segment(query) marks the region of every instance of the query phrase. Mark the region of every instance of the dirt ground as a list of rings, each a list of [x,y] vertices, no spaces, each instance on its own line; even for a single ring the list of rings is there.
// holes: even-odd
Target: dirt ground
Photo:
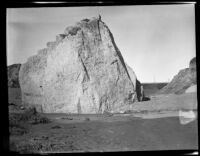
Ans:
[[[19,133],[10,133],[10,150],[22,153],[36,153],[73,152],[94,152],[117,151],[133,151],[156,150],[169,150],[198,149],[198,118],[188,124],[182,125],[179,120],[178,113],[179,110],[192,110],[197,114],[197,99],[196,94],[186,94],[182,95],[168,95],[152,97],[151,101],[139,102],[130,107],[132,111],[114,114],[86,114],[82,115],[78,114],[40,114],[51,121],[49,122],[36,122],[30,123],[26,122],[14,129],[11,129]],[[19,114],[24,112],[19,109],[15,109],[15,105],[9,106],[10,114],[18,112]],[[9,94],[18,99],[8,99],[15,104],[15,100],[20,103],[20,94],[13,94]]]
[[[194,149],[198,149],[198,143],[197,120],[194,121],[186,125],[180,125],[178,117],[173,117],[154,119],[144,119],[132,117],[122,117],[118,118],[114,117],[99,117],[99,120],[91,120],[90,116],[84,115],[85,120],[77,121],[79,118],[70,116],[64,118],[64,116],[59,119],[54,118],[52,123],[45,124],[31,125],[29,133],[23,135],[17,136],[13,136],[9,139],[11,143],[16,143],[14,148],[11,145],[11,150],[20,149],[20,152],[82,152],[92,152],[115,151],[132,151],[155,150]],[[73,122],[67,122],[69,121],[76,120]]]

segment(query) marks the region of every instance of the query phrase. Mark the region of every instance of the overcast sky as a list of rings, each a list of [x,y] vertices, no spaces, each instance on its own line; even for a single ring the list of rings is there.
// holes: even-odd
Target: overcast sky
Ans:
[[[177,74],[179,70],[188,67],[189,61],[196,56],[195,45],[195,25],[194,4],[186,4],[184,5],[153,5],[121,6],[86,7],[73,7],[51,8],[19,8],[7,9],[7,64],[22,63],[26,62],[27,58],[37,53],[38,50],[46,47],[46,43],[50,41],[54,41],[57,34],[63,33],[66,27],[74,24],[84,18],[90,18],[101,14],[102,19],[107,25],[113,34],[116,43],[123,56],[125,61],[135,72],[138,78],[142,82],[165,82],[170,80]]]

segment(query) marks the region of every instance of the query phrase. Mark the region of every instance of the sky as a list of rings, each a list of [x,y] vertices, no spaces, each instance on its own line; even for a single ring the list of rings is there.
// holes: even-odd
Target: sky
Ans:
[[[184,4],[180,5],[146,5],[124,6],[79,7],[29,8],[11,8],[7,9],[7,39],[7,65],[18,63],[25,63],[28,57],[37,54],[37,51],[46,47],[46,43],[50,41],[55,41],[56,35],[64,33],[65,28],[72,25],[85,18],[91,18],[100,15],[102,20],[106,23],[113,35],[116,43],[125,61],[134,71],[138,79],[141,83],[152,82],[169,82],[178,72],[180,70],[189,66],[189,61],[196,56],[195,23],[194,4]]]

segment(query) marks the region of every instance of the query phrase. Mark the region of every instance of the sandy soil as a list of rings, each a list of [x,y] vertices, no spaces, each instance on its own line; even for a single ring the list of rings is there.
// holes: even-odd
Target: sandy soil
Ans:
[[[119,113],[120,111],[122,112],[127,110],[131,110],[130,112],[134,113],[141,112],[152,112],[171,111],[175,111],[184,109],[188,110],[192,109],[196,110],[197,108],[197,94],[195,93],[185,93],[187,94],[176,95],[172,94],[164,95],[159,95],[151,96],[151,100],[149,101],[137,102],[131,105],[122,107],[119,109]]]
[[[117,117],[113,116],[109,117],[102,116],[96,117],[91,117],[91,115],[83,115],[72,116],[67,115],[65,119],[63,114],[61,118],[58,118],[59,116],[52,115],[53,122],[46,124],[31,125],[29,133],[24,135],[18,136],[12,136],[10,139],[11,142],[16,142],[15,148],[20,149],[21,152],[52,152],[85,152],[120,151],[132,151],[153,150],[194,149],[198,149],[198,143],[197,120],[194,121],[186,125],[180,125],[178,117],[173,117],[154,119],[144,119],[132,117]]]
[[[197,124],[198,118],[191,122],[185,125],[180,124],[178,113],[179,110],[193,110],[197,114],[197,95],[190,93],[191,94],[175,95],[160,95],[152,97],[151,101],[139,102],[128,107],[132,109],[131,111],[127,108],[122,108],[127,112],[112,114],[86,114],[82,115],[78,114],[41,114],[51,120],[51,123],[42,123],[36,124],[24,123],[24,126],[29,132],[18,135],[10,135],[10,150],[23,153],[38,152],[44,153],[63,152],[92,152],[115,151],[136,151],[151,150],[198,149],[198,126]],[[14,107],[17,107],[13,105],[9,107],[11,114],[15,112],[22,113],[23,111]],[[18,99],[10,99],[9,101],[19,102],[20,98],[20,94],[9,94]]]

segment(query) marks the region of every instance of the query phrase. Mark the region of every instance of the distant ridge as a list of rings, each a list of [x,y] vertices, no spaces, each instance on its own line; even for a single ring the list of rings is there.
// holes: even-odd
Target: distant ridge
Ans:
[[[189,68],[187,68],[180,70],[178,74],[174,76],[174,77],[170,83],[163,88],[160,92],[161,93],[167,94],[171,93],[180,94],[185,93],[186,90],[190,87],[196,84],[197,83],[196,76],[196,57],[192,58],[189,64]]]

